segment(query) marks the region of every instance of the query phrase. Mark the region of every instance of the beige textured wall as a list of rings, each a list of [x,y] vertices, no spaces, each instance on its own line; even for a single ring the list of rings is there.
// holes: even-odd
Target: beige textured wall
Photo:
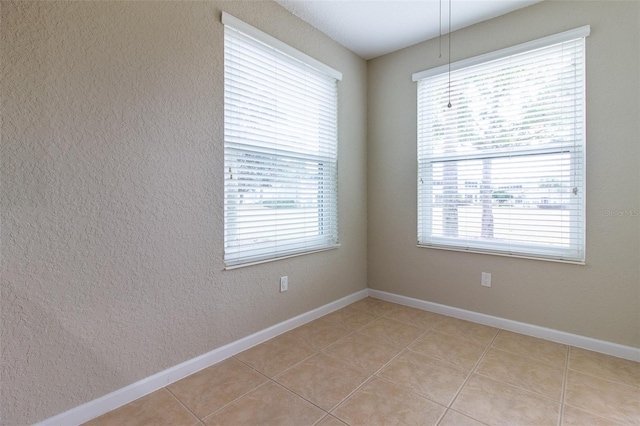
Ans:
[[[587,255],[585,266],[420,248],[416,248],[416,84],[411,82],[411,73],[446,63],[446,38],[443,57],[439,61],[437,40],[432,40],[373,60],[369,62],[368,167],[368,204],[369,287],[376,289],[640,348],[640,216],[609,217],[606,210],[640,211],[640,2],[585,1],[546,2],[455,32],[452,39],[452,61],[459,60],[585,25],[591,24],[591,34],[587,39]],[[482,271],[493,273],[493,288],[479,286]]]
[[[1,336],[2,352],[0,424],[21,425],[45,419],[281,321],[366,288],[366,62],[271,2],[25,2],[1,1],[2,132]],[[340,249],[231,271],[223,271],[223,27],[219,20],[222,9],[345,73],[339,91]],[[289,292],[279,294],[279,276],[289,275]]]

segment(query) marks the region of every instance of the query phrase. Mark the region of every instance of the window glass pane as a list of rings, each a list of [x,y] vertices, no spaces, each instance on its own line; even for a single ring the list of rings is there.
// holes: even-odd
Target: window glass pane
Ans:
[[[579,207],[574,206],[571,153],[450,162],[439,162],[431,164],[432,174],[431,200],[433,204],[432,219],[433,223],[432,236],[463,238],[465,239],[528,243],[532,241],[569,248],[571,241],[571,210]]]

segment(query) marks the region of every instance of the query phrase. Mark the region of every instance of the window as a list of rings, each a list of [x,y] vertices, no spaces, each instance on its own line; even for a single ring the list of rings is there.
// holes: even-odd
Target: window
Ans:
[[[589,26],[452,64],[449,77],[448,66],[413,74],[418,86],[418,245],[423,246],[584,263],[584,218],[585,190],[584,167],[585,115],[585,38],[589,33]]]
[[[337,80],[341,79],[340,73],[225,13],[222,18],[225,28],[224,73],[224,165],[224,230],[225,264],[227,268],[336,247],[338,243],[337,186]]]

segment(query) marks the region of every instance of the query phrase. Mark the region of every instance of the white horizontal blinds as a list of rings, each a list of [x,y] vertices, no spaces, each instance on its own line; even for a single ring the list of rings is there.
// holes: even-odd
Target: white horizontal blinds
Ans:
[[[430,76],[418,81],[418,113],[419,209],[418,237],[420,245],[439,246],[582,262],[584,258],[584,103],[585,91],[584,38],[577,38],[460,69],[451,72],[451,90],[447,73]],[[450,95],[453,107],[447,109]]]
[[[233,28],[225,25],[225,263],[227,267],[257,262],[336,246],[338,241],[337,204],[337,82],[335,78]]]

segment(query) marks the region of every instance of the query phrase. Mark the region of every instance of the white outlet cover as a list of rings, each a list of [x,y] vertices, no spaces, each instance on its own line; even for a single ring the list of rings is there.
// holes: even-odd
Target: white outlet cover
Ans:
[[[288,290],[288,276],[284,276],[280,278],[280,292],[284,292]]]
[[[490,273],[482,272],[481,279],[481,285],[487,287],[491,287],[491,275]]]

